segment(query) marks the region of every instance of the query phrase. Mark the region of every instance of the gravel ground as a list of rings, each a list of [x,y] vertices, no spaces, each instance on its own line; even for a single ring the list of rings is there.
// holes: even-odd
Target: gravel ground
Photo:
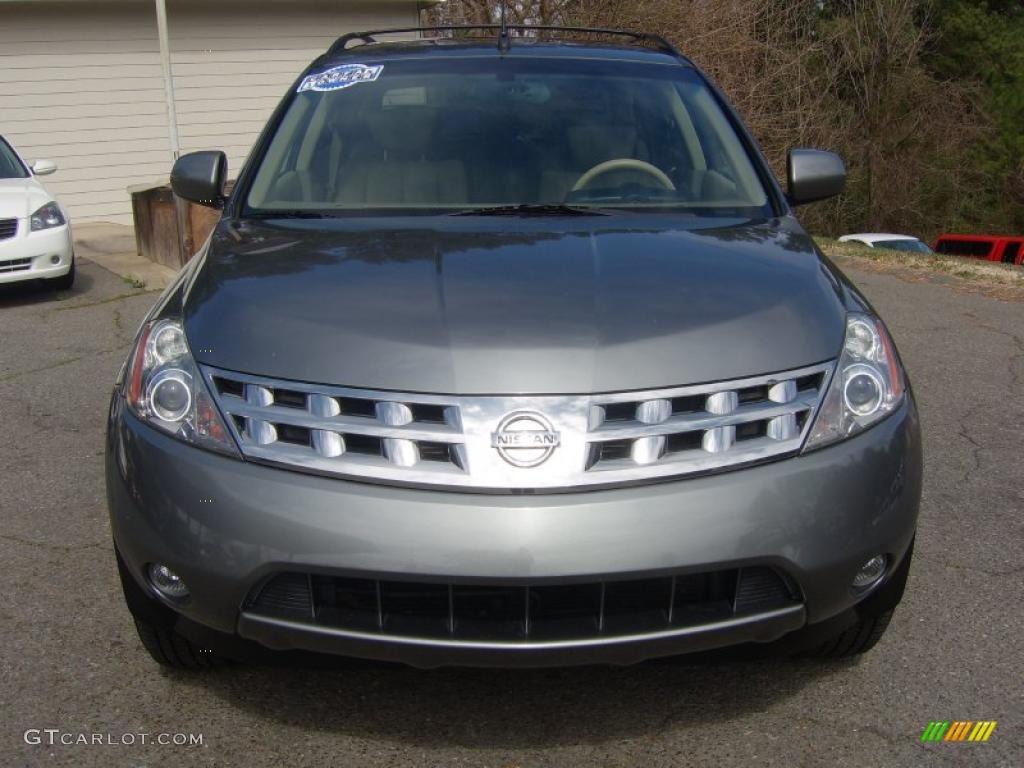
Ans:
[[[484,766],[835,765],[864,766],[1021,765],[1024,748],[1022,692],[1024,447],[1024,302],[986,295],[973,283],[947,275],[893,274],[855,264],[849,273],[886,317],[912,374],[925,429],[926,481],[919,536],[907,595],[881,645],[860,661],[837,663],[786,660],[672,661],[627,668],[583,668],[541,671],[420,670],[351,662],[320,666],[233,666],[203,677],[160,671],[140,648],[119,592],[102,485],[102,435],[110,386],[140,319],[157,297],[84,260],[76,288],[66,296],[29,287],[0,287],[0,468],[0,559],[8,600],[0,601],[0,764],[97,766],[464,765]],[[929,720],[998,720],[994,734],[985,744],[923,744],[918,740]],[[25,743],[26,729],[58,729],[68,734],[136,735],[134,745],[54,745]],[[141,733],[202,733],[201,746],[139,744]]]

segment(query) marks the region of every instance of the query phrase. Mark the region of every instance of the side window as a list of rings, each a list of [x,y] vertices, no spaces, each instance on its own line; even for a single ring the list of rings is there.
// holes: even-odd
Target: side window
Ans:
[[[1019,255],[1021,247],[1021,241],[1012,241],[1006,243],[1003,252],[1001,261],[1004,263],[1015,264]]]
[[[697,114],[695,124],[708,165],[708,170],[716,171],[727,177],[731,177],[731,167],[727,160],[720,141],[716,132],[710,129],[702,115]]]
[[[19,161],[16,157],[13,152],[1,138],[0,140],[0,178],[24,178],[26,174]]]
[[[698,138],[705,167],[697,170],[693,192],[696,198],[709,202],[750,201],[762,206],[766,201],[765,191],[735,130],[711,93],[705,88],[692,85],[684,85],[679,87]]]
[[[650,91],[637,95],[634,109],[639,134],[649,156],[645,158],[666,172],[677,183],[683,173],[692,172],[696,164],[691,147],[698,142],[688,114],[674,89],[668,88],[663,91]],[[674,111],[682,114],[692,136],[692,141],[686,141],[686,127],[680,124],[680,117]],[[683,133],[683,141],[679,140]]]
[[[258,207],[270,202],[296,203],[309,199],[308,185],[299,178],[296,168],[302,147],[309,138],[308,129],[313,111],[311,105],[323,102],[315,100],[308,94],[300,94],[280,125],[255,178],[250,193],[250,202]],[[305,136],[301,142],[294,139]]]
[[[938,245],[938,252],[944,254],[974,257],[977,258],[986,258],[992,253],[993,243],[982,240],[941,240]]]

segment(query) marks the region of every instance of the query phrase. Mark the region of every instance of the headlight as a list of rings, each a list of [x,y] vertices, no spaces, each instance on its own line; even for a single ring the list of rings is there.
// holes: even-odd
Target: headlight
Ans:
[[[806,444],[806,450],[822,447],[858,433],[892,413],[902,401],[905,391],[905,378],[890,337],[880,321],[867,315],[852,313],[847,316],[847,326],[843,350]]]
[[[146,324],[142,329],[128,369],[127,384],[127,400],[130,408],[140,419],[184,441],[237,457],[237,449],[216,406],[209,394],[189,350],[182,326],[177,320],[162,319]]]
[[[56,202],[51,201],[38,209],[30,216],[30,230],[33,231],[43,230],[64,225],[66,221],[61,211]]]

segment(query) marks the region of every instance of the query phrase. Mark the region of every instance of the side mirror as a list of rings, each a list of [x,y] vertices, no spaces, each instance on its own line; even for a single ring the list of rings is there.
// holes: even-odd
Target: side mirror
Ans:
[[[796,205],[822,200],[842,193],[845,187],[847,175],[845,166],[840,156],[831,152],[808,149],[794,149],[789,152],[787,163],[788,196],[791,204]]]
[[[31,166],[31,170],[33,174],[39,176],[51,174],[57,170],[57,164],[50,160],[44,159],[40,159],[33,162]]]
[[[224,188],[227,171],[227,157],[222,151],[200,151],[182,155],[174,164],[170,178],[171,186],[174,194],[183,199],[210,207],[219,208],[224,204]]]

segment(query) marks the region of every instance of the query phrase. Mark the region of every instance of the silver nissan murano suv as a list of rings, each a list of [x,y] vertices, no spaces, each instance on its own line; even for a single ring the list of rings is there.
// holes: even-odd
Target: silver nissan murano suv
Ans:
[[[616,664],[753,642],[834,657],[865,652],[879,640],[904,592],[921,494],[921,448],[915,402],[891,336],[864,297],[816,248],[792,208],[842,192],[846,169],[832,153],[794,148],[783,189],[729,103],[701,71],[659,36],[629,33],[476,28],[458,34],[387,43],[376,32],[344,36],[304,71],[278,106],[226,198],[224,153],[199,151],[179,158],[170,177],[177,196],[224,210],[215,231],[144,320],[110,400],[106,471],[113,539],[125,595],[144,647],[161,664],[195,669],[252,651],[291,649],[404,662],[414,666]]]

